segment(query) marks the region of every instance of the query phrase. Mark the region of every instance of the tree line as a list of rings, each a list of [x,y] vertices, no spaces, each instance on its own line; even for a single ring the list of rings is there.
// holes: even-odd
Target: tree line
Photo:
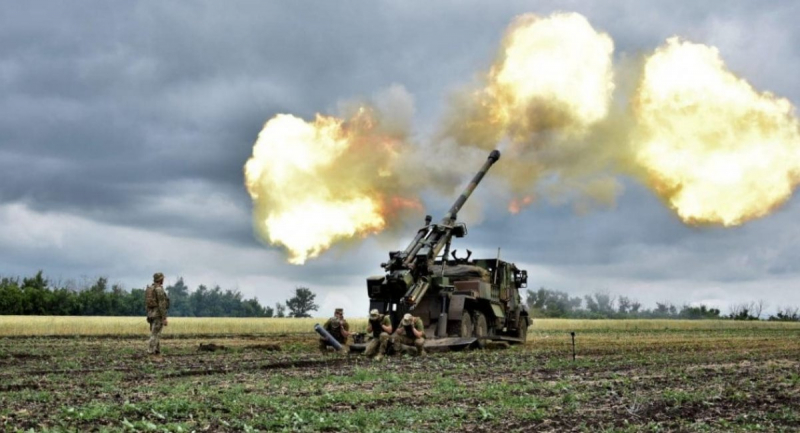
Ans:
[[[532,317],[553,318],[619,319],[636,318],[679,319],[720,319],[745,320],[800,321],[800,307],[780,307],[774,314],[766,315],[767,304],[762,300],[753,302],[730,305],[728,314],[723,314],[720,309],[702,305],[684,304],[678,307],[669,302],[657,302],[654,308],[645,308],[637,300],[624,296],[614,296],[606,292],[597,292],[591,295],[573,296],[561,291],[542,288],[536,291],[527,290],[527,305]],[[125,289],[117,284],[109,285],[107,277],[100,277],[93,283],[77,288],[51,284],[40,272],[29,278],[0,278],[0,315],[63,315],[86,316],[130,316],[145,315],[144,288]],[[307,287],[296,287],[292,296],[284,302],[268,306],[261,305],[256,298],[247,299],[237,290],[224,290],[217,286],[210,288],[201,284],[192,292],[181,277],[175,283],[164,288],[171,300],[170,317],[310,317],[310,312],[320,308],[314,302],[316,295]]]
[[[684,304],[678,307],[667,301],[657,303],[653,309],[644,308],[640,302],[625,296],[614,296],[606,292],[599,292],[581,297],[555,290],[541,288],[537,291],[527,290],[527,305],[532,317],[606,319],[651,318],[656,319],[688,319],[692,320],[703,319],[760,320],[765,319],[771,321],[800,321],[800,307],[779,307],[775,314],[764,317],[768,304],[763,300],[731,305],[729,314],[723,315],[720,309],[704,305],[694,305]]]
[[[61,315],[84,316],[145,316],[145,287],[128,290],[117,284],[109,285],[107,277],[100,277],[93,283],[80,288],[53,285],[43,275],[41,271],[31,278],[0,278],[0,315]],[[182,277],[165,289],[170,299],[169,315],[175,317],[310,317],[309,312],[319,309],[313,301],[316,295],[309,289],[304,287],[295,288],[294,296],[283,303],[276,303],[274,307],[261,305],[256,298],[247,299],[237,290],[224,290],[217,286],[210,288],[202,284],[191,292]]]

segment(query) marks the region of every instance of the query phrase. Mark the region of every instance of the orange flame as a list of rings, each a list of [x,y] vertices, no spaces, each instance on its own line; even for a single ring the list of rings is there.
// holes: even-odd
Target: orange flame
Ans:
[[[377,126],[378,122],[371,110],[363,108],[349,121],[320,115],[311,123],[290,115],[278,115],[265,124],[253,148],[253,154],[244,167],[246,187],[253,201],[255,229],[264,240],[274,245],[282,245],[288,250],[290,263],[302,264],[310,258],[316,257],[337,241],[363,236],[383,230],[387,224],[386,215],[419,205],[415,198],[408,198],[396,195],[397,183],[394,177],[394,165],[402,151],[403,139],[383,134]]]
[[[517,214],[524,208],[528,206],[533,203],[534,196],[529,195],[519,199],[516,198],[511,200],[508,207],[508,211],[513,214]]]
[[[612,57],[614,46],[610,36],[594,29],[585,17],[576,13],[557,13],[546,17],[527,14],[517,17],[509,27],[503,40],[496,60],[486,75],[486,85],[477,91],[456,96],[443,133],[462,145],[491,149],[507,138],[510,142],[504,153],[513,157],[503,159],[503,170],[497,173],[509,181],[516,197],[533,197],[532,192],[543,178],[553,175],[561,179],[591,177],[598,162],[586,162],[593,149],[575,145],[596,125],[607,118],[614,89]],[[516,199],[509,204],[509,212],[519,212],[530,203]]]
[[[573,13],[558,13],[544,18],[528,14],[516,18],[506,33],[496,62],[485,75],[485,86],[456,100],[444,133],[458,144],[490,149],[507,139],[502,169],[493,172],[508,179],[514,197],[507,209],[516,214],[532,204],[535,196],[591,198],[578,209],[588,209],[595,204],[612,204],[622,186],[610,175],[638,173],[686,223],[713,223],[731,226],[765,215],[786,201],[800,181],[800,124],[788,100],[754,90],[750,84],[728,72],[716,48],[670,39],[647,59],[633,101],[633,116],[610,104],[615,87],[612,60],[613,42],[607,34],[595,30],[583,16]],[[377,109],[362,107],[346,120],[318,114],[311,123],[284,113],[266,122],[244,167],[246,188],[253,200],[255,229],[264,241],[287,248],[290,263],[301,264],[330,248],[333,243],[362,237],[384,230],[405,211],[423,208],[415,192],[435,175],[447,180],[447,173],[432,174],[425,167],[425,156],[412,157],[402,116],[380,116]],[[395,87],[391,93],[403,95],[403,90]]]
[[[590,126],[606,117],[614,86],[612,64],[613,42],[608,35],[594,30],[585,17],[575,13],[557,13],[545,18],[530,14],[517,17],[506,32],[497,60],[486,76],[487,82],[484,88],[468,95],[452,113],[447,133],[454,136],[459,143],[477,145],[487,149],[494,148],[503,137],[508,137],[517,142],[529,142],[532,134],[550,131],[565,135],[580,135]]]
[[[763,216],[787,200],[800,180],[800,127],[792,105],[786,100],[767,92],[759,93],[748,83],[727,70],[716,48],[672,38],[647,59],[634,105],[638,126],[634,134],[636,161],[646,169],[646,182],[663,197],[686,223],[714,223],[730,226]]]

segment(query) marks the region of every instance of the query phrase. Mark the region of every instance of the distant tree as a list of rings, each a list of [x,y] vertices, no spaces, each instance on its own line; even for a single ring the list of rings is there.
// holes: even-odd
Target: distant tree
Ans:
[[[177,281],[174,284],[167,287],[165,289],[170,299],[170,316],[193,316],[191,305],[189,298],[189,289],[184,282],[183,277],[179,277]]]
[[[730,306],[730,313],[728,317],[733,320],[758,320],[758,317],[753,314],[755,308],[755,303],[750,302],[748,303],[735,304]]]
[[[710,308],[703,304],[696,306],[691,306],[685,303],[678,314],[681,319],[699,320],[700,319],[720,319],[720,310],[715,308]]]
[[[529,311],[533,312],[542,310],[544,306],[544,296],[539,296],[545,294],[547,290],[543,287],[538,290],[539,291],[534,291],[529,289],[527,290],[526,303]]]
[[[48,310],[52,301],[52,293],[47,289],[48,282],[43,276],[41,270],[32,278],[24,278],[21,286],[22,296],[22,302],[21,309],[23,314],[42,315],[49,314]]]
[[[192,312],[195,317],[206,317],[210,316],[207,306],[208,292],[208,288],[204,285],[201,284],[189,297],[190,308]]]
[[[241,302],[241,312],[240,317],[270,317],[266,315],[266,309],[262,307],[256,298],[252,298]]]
[[[265,317],[269,318],[274,317],[275,311],[272,307],[270,307],[268,306],[264,308],[264,317]]]
[[[130,294],[127,302],[129,306],[129,311],[133,311],[132,315],[137,316],[142,316],[146,314],[145,301],[145,288],[138,288],[136,289],[131,289]],[[176,316],[178,315],[171,312],[170,311],[170,315]]]
[[[0,278],[0,314],[9,315],[82,315],[108,316],[140,316],[145,314],[144,297],[145,290],[142,288],[127,290],[119,284],[108,285],[108,279],[103,276],[92,283],[87,281],[82,288],[69,281],[62,287],[52,286],[40,270],[34,277],[28,278]],[[194,293],[189,293],[181,277],[176,284],[166,288],[171,300],[170,316],[195,316],[264,317],[268,312],[254,299],[244,300],[239,290],[223,290],[216,286],[211,290],[201,284]]]
[[[760,299],[752,303],[753,312],[753,316],[754,316],[759,319],[761,319],[762,312],[768,307],[768,303],[763,299]]]
[[[206,316],[213,317],[222,317],[228,315],[225,309],[224,296],[221,288],[216,284],[211,290],[207,292],[207,298],[205,301]]]
[[[614,307],[615,299],[607,292],[597,292],[592,295],[586,295],[584,298],[586,301],[587,308],[593,317],[605,317],[610,318],[615,314]]]
[[[636,299],[632,299],[626,296],[621,296],[617,298],[617,317],[622,319],[632,317],[639,317],[639,308],[643,307]]]
[[[278,302],[278,303],[275,304],[275,316],[273,317],[282,318],[286,317],[285,310],[286,312],[286,307],[282,304]]]
[[[796,307],[785,307],[777,309],[776,315],[772,316],[772,315],[767,319],[770,321],[800,321],[800,308]]]
[[[43,271],[39,270],[34,277],[30,278],[24,278],[22,286],[27,287],[43,290],[48,287],[48,280],[43,277]]]
[[[631,308],[632,302],[628,297],[624,296],[620,296],[617,301],[617,305],[618,305],[617,309],[619,314],[624,316],[629,314],[631,312]]]
[[[238,290],[227,289],[222,295],[222,300],[223,310],[227,316],[238,317],[242,317],[245,315],[246,305],[241,292]]]
[[[311,290],[305,287],[296,287],[295,292],[295,296],[286,301],[286,305],[290,311],[289,316],[297,318],[304,317],[311,317],[309,312],[318,310],[319,307],[313,302],[316,296]]]
[[[110,306],[107,314],[117,316],[131,316],[136,313],[133,311],[128,311],[128,305],[127,301],[130,295],[128,291],[125,290],[121,284],[116,283],[112,285],[111,291],[106,295],[110,298],[109,301]]]
[[[83,307],[82,315],[97,316],[107,315],[111,308],[111,300],[107,293],[108,281],[106,277],[100,277],[94,284],[87,289],[82,291],[78,295]]]
[[[669,315],[673,317],[677,316],[678,315],[678,311],[674,304],[670,304],[669,309]]]
[[[656,308],[651,311],[651,316],[657,318],[669,318],[671,310],[674,310],[674,306],[670,303],[665,301],[666,302],[656,302]]]
[[[531,290],[527,290],[526,304],[534,316],[545,317],[568,317],[572,315],[579,309],[582,302],[581,297],[571,297],[564,292],[541,288],[535,292]]]
[[[597,303],[594,298],[590,295],[585,295],[584,297],[586,304],[586,308],[589,312],[594,313],[600,312],[599,311],[599,307]]]
[[[4,277],[0,282],[0,314],[7,315],[18,315],[25,314],[23,311],[23,294],[20,288],[18,279],[8,278]]]

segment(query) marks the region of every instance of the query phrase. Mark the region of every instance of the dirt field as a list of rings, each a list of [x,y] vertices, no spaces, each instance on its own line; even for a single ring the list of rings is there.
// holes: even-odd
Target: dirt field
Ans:
[[[377,363],[359,356],[320,355],[316,350],[315,333],[259,336],[168,338],[163,341],[163,362],[152,362],[145,354],[146,338],[73,337],[9,337],[0,339],[0,423],[5,431],[25,430],[82,431],[102,430],[157,431],[467,431],[797,431],[800,427],[800,326],[782,324],[732,328],[709,326],[623,330],[597,325],[576,332],[577,359],[573,361],[569,330],[530,328],[528,344],[507,349],[429,354],[425,359],[394,356]],[[215,351],[198,351],[201,343],[225,346]]]

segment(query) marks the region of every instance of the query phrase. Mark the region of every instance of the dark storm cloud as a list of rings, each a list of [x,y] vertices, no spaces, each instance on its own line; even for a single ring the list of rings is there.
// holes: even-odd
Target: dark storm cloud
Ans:
[[[84,231],[103,233],[81,248],[119,251],[129,266],[116,265],[101,254],[49,247],[57,238],[14,239],[15,252],[12,272],[43,268],[74,275],[92,274],[92,263],[123,278],[146,272],[151,264],[168,265],[193,281],[213,275],[271,275],[292,282],[341,287],[357,284],[361,291],[365,275],[378,274],[387,251],[403,248],[409,240],[401,234],[382,234],[361,244],[339,246],[303,267],[283,265],[275,249],[258,256],[263,247],[253,238],[249,198],[242,185],[242,167],[264,122],[279,112],[311,119],[316,112],[334,114],[340,101],[369,96],[396,83],[415,97],[417,141],[428,147],[450,93],[476,80],[490,66],[506,27],[515,15],[530,12],[546,15],[558,10],[577,11],[615,40],[615,58],[638,58],[676,33],[696,42],[718,45],[732,69],[758,86],[800,102],[800,89],[795,80],[800,64],[798,2],[665,3],[625,2],[418,2],[351,2],[83,2],[9,2],[0,6],[0,206],[21,203],[36,213],[56,216],[26,230],[49,230],[68,214],[99,224],[75,223]],[[752,281],[767,276],[797,278],[800,252],[793,244],[800,236],[792,227],[799,211],[794,200],[772,217],[730,230],[687,227],[645,189],[629,182],[615,206],[576,216],[571,205],[540,201],[517,216],[508,215],[503,188],[492,181],[491,172],[461,215],[470,226],[470,235],[453,246],[494,253],[499,245],[508,259],[539,265],[579,278],[596,276],[611,284],[616,280],[667,281],[685,278],[700,281]],[[129,227],[170,237],[175,255],[186,260],[142,263],[118,244],[143,235],[126,233]],[[422,191],[427,212],[439,219],[455,197]],[[215,260],[181,253],[186,249],[197,255],[205,248],[223,250],[226,256]],[[250,293],[270,293],[257,280]],[[7,222],[31,215],[11,212]],[[462,186],[474,172],[467,166]]]
[[[2,143],[2,201],[24,201],[39,210],[65,209],[107,221],[173,230],[175,226],[159,224],[146,203],[171,194],[171,182],[200,179],[210,191],[231,189],[242,184],[242,165],[249,155],[254,138],[264,121],[278,112],[291,112],[308,118],[341,100],[376,90],[395,81],[406,82],[430,61],[425,33],[395,21],[395,16],[374,8],[356,14],[337,6],[285,7],[256,3],[238,9],[214,3],[188,5],[174,4],[129,5],[118,8],[99,3],[88,16],[66,3],[51,3],[45,12],[37,5],[23,5],[6,16],[0,33],[7,44],[3,49],[3,96],[0,100],[0,136]],[[235,230],[250,234],[250,222],[237,222]],[[238,194],[237,201],[242,207],[248,203],[245,194]],[[208,229],[198,220],[197,231],[207,236]],[[398,10],[408,18],[416,12]]]
[[[197,236],[197,231],[224,238],[237,231],[239,240],[250,239],[250,221],[229,222],[222,230],[195,215],[156,215],[149,203],[174,194],[174,183],[195,180],[210,192],[233,193],[242,208],[248,203],[241,186],[241,166],[249,153],[252,139],[267,113],[278,110],[274,102],[262,100],[257,104],[248,100],[253,88],[264,88],[253,80],[266,78],[242,76],[230,55],[237,50],[208,46],[215,35],[181,33],[181,26],[169,26],[171,12],[107,7],[104,2],[88,16],[66,4],[52,4],[45,14],[34,5],[4,16],[3,35],[3,96],[0,100],[0,137],[3,157],[0,163],[1,200],[9,202],[24,201],[33,208],[46,211],[62,209],[118,224],[148,226],[174,232],[177,225]],[[246,84],[234,83],[238,77]]]

